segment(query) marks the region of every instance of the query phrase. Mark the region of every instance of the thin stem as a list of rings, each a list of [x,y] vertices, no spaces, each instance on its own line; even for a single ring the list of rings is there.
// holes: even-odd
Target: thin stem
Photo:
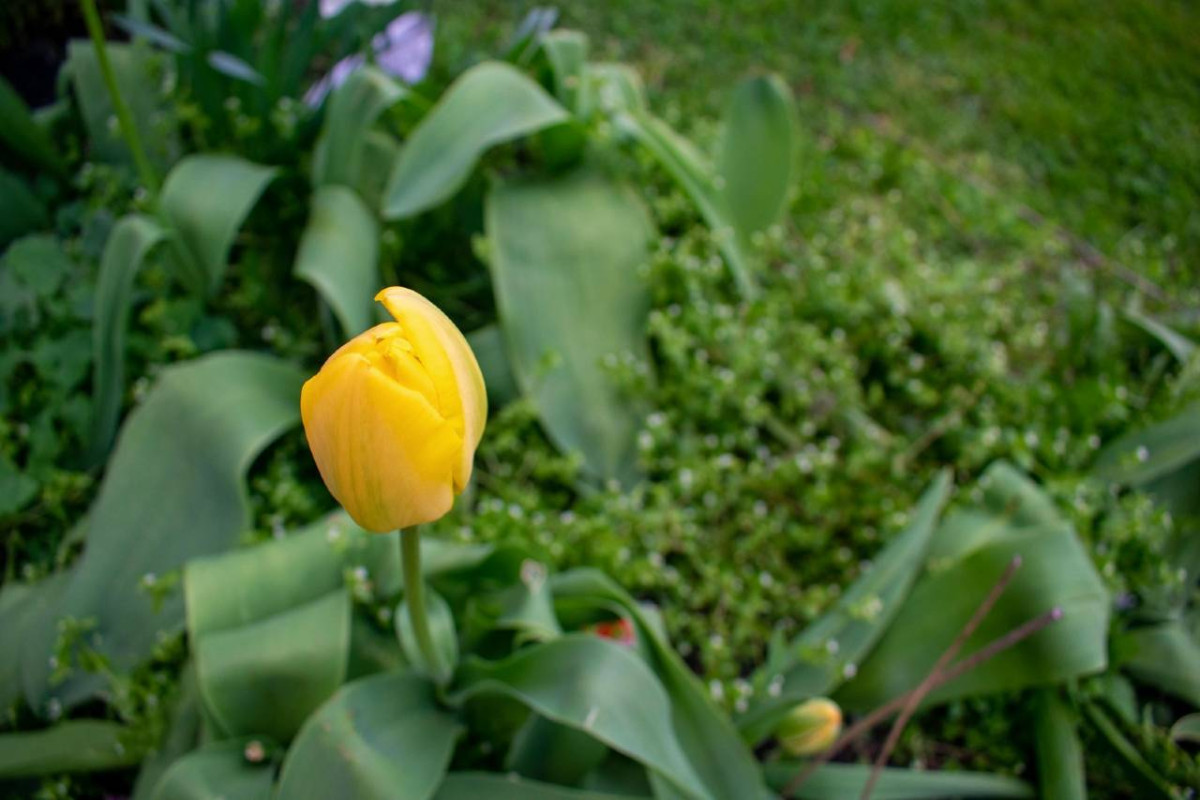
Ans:
[[[1063,617],[1062,608],[1056,607],[1008,632],[943,672],[931,687],[931,691],[954,680]],[[849,744],[895,712],[904,707],[909,700],[911,692],[897,697],[871,712],[846,730],[833,745],[816,757],[798,773],[780,796],[788,799],[818,769]]]
[[[159,186],[157,175],[146,155],[129,107],[122,96],[109,58],[101,20],[94,0],[79,0],[96,55],[98,64],[108,92],[123,136],[130,150],[143,185],[152,195],[157,193]]]
[[[881,774],[904,729],[922,701],[932,689],[935,682],[956,657],[964,645],[987,617],[1021,566],[1022,560],[1019,554],[1012,559],[999,579],[948,648],[940,656],[933,669],[916,689],[907,696],[907,701],[892,726],[860,796],[860,800],[869,800]]]
[[[404,596],[418,647],[430,669],[435,670],[439,662],[434,642],[429,626],[424,596],[424,583],[420,560],[420,532],[417,526],[399,531],[404,585]]]

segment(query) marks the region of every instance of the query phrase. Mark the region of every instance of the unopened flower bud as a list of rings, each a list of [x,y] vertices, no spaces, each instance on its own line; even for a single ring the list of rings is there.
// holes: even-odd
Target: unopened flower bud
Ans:
[[[776,729],[776,736],[784,750],[793,757],[799,757],[813,755],[826,749],[835,742],[842,729],[842,712],[837,704],[827,698],[813,698],[794,707]]]

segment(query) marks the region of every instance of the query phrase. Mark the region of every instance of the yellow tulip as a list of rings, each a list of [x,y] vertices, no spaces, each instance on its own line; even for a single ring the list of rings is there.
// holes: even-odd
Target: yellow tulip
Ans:
[[[378,325],[345,343],[302,388],[301,405],[303,424],[314,459],[329,490],[361,528],[382,533],[432,521],[446,514],[470,478],[475,450],[481,438],[487,415],[485,386],[480,368],[463,334],[436,306],[415,291],[393,286],[375,296],[396,320]]]
[[[843,717],[839,706],[829,699],[820,697],[808,700],[794,707],[776,729],[776,736],[785,751],[793,757],[810,756],[824,751],[836,741],[841,730]]]

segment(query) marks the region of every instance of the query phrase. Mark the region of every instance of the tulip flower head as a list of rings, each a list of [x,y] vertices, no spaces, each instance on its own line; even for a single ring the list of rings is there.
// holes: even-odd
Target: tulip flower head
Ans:
[[[801,757],[810,756],[822,752],[833,744],[841,732],[843,717],[840,707],[830,699],[819,697],[807,700],[794,707],[776,729],[776,735],[783,749],[792,757]]]
[[[302,419],[308,442],[325,484],[359,526],[381,533],[436,520],[448,512],[470,478],[475,450],[482,436],[487,414],[485,384],[477,362],[463,334],[434,304],[412,290],[392,286],[376,296],[396,321],[379,324],[341,346],[303,387],[301,398]]]

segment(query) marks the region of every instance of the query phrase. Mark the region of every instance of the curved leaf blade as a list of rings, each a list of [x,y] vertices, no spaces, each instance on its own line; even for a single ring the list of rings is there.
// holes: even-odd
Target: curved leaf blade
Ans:
[[[491,266],[499,314],[517,382],[534,403],[550,437],[560,449],[582,453],[585,468],[594,475],[630,483],[637,479],[635,434],[641,422],[635,406],[622,396],[603,364],[626,353],[647,362],[645,334],[650,295],[637,270],[646,258],[651,227],[645,209],[628,188],[587,169],[554,179],[498,185],[486,199],[486,231],[493,248]]]
[[[1200,708],[1200,645],[1184,625],[1176,620],[1156,625],[1143,627],[1119,635],[1114,643],[1114,649],[1123,668],[1139,681],[1156,687],[1188,702],[1193,706]]]
[[[251,763],[245,757],[246,746],[255,740],[238,740],[208,745],[189,754],[174,762],[163,775],[150,796],[150,800],[210,800],[215,797],[224,800],[268,800],[271,795],[273,772],[271,762]]]
[[[383,212],[388,220],[409,217],[436,206],[450,197],[463,185],[481,155],[493,146],[519,138],[567,120],[568,113],[534,82],[512,67],[497,62],[485,62],[467,71],[456,81],[403,145],[385,193]]]
[[[367,134],[382,113],[407,95],[408,91],[378,69],[368,66],[355,71],[334,91],[326,108],[324,126],[313,153],[313,182],[316,187],[334,183],[358,189],[361,176]]]
[[[5,169],[0,168],[0,250],[24,235],[48,225],[48,217],[44,205],[32,192],[24,181]]]
[[[67,721],[41,731],[8,733],[0,734],[0,779],[31,777],[66,772],[111,770],[126,767],[141,760],[143,753],[127,746],[124,740],[127,730],[125,726],[114,722],[94,720]]]
[[[1042,797],[1066,800],[1086,800],[1087,794],[1082,747],[1076,731],[1080,721],[1054,688],[1039,691],[1035,707],[1034,730],[1039,785]]]
[[[725,208],[740,235],[747,237],[777,222],[784,212],[793,177],[796,109],[790,90],[778,75],[768,75],[746,79],[735,87],[725,114],[724,130],[717,166]]]
[[[938,798],[1008,798],[1014,800],[1033,800],[1037,795],[1028,784],[1008,776],[974,772],[922,771],[908,769],[888,768],[883,770],[872,796],[873,800],[934,800]],[[859,797],[873,768],[869,765],[851,764],[826,764],[816,771],[793,796],[799,800],[822,800]],[[768,784],[781,792],[803,768],[803,764],[794,762],[775,762],[764,766]]]
[[[437,706],[433,684],[411,672],[380,674],[348,684],[307,721],[283,762],[276,797],[281,800],[324,800],[333,797],[353,797],[357,800],[422,800],[433,797],[446,772],[455,742],[463,729],[456,720]]]
[[[0,119],[4,119],[4,124],[0,128],[0,141],[13,152],[33,165],[57,174],[62,172],[62,162],[50,138],[34,119],[29,109],[7,80],[0,76]]]
[[[353,189],[338,185],[320,186],[314,193],[309,220],[301,239],[294,268],[295,274],[315,287],[334,312],[347,337],[353,337],[372,326],[376,313],[373,298],[382,285],[378,270],[378,222]]]

